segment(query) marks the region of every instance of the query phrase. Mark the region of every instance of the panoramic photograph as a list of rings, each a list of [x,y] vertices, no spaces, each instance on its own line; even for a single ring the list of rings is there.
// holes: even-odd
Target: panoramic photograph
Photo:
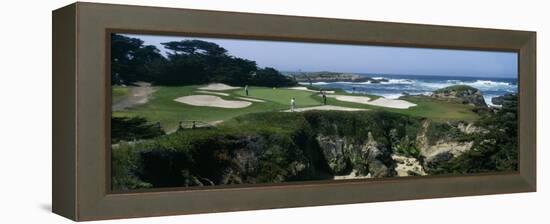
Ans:
[[[458,175],[518,171],[518,53],[512,52],[359,45],[279,41],[113,33],[110,42],[111,122],[111,188],[116,191],[162,188],[222,186],[245,184],[271,184],[308,181],[339,181],[357,179],[376,179],[419,176]]]

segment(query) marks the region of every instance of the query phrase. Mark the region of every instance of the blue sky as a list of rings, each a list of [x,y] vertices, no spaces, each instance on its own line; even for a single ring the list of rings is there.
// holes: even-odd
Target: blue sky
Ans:
[[[260,67],[272,67],[282,71],[325,71],[363,73],[398,74],[432,75],[443,76],[461,76],[517,78],[517,53],[465,50],[432,49],[420,48],[392,47],[317,43],[249,40],[189,37],[173,36],[147,35],[132,35],[127,36],[138,38],[144,41],[146,45],[155,45],[163,54],[167,52],[160,43],[190,39],[198,39],[216,43],[228,50],[230,55],[256,61]]]

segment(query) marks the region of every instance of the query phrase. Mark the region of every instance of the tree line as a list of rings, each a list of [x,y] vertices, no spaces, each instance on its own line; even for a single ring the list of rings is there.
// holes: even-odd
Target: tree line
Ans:
[[[284,75],[275,69],[268,67],[260,68],[255,61],[229,55],[227,50],[215,43],[194,39],[161,43],[169,52],[165,58],[156,46],[147,45],[140,39],[112,33],[111,40],[111,79],[112,85],[128,85],[140,81],[150,82],[156,85],[187,85],[217,82],[238,86],[247,85],[274,87],[293,86],[297,84],[293,78]]]

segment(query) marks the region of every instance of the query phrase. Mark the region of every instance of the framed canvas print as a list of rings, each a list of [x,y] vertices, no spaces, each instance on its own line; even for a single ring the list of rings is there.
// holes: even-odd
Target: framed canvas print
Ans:
[[[536,37],[535,32],[269,15],[86,3],[77,3],[53,11],[53,212],[75,220],[89,220],[306,206],[536,191],[536,81]]]

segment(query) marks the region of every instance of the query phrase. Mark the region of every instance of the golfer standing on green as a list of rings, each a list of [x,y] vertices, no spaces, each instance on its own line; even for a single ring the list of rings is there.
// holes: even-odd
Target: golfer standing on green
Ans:
[[[250,96],[249,95],[248,85],[245,85],[245,92],[246,96]]]
[[[295,110],[296,104],[295,99],[293,96],[290,103],[291,108],[291,112],[294,112]]]

